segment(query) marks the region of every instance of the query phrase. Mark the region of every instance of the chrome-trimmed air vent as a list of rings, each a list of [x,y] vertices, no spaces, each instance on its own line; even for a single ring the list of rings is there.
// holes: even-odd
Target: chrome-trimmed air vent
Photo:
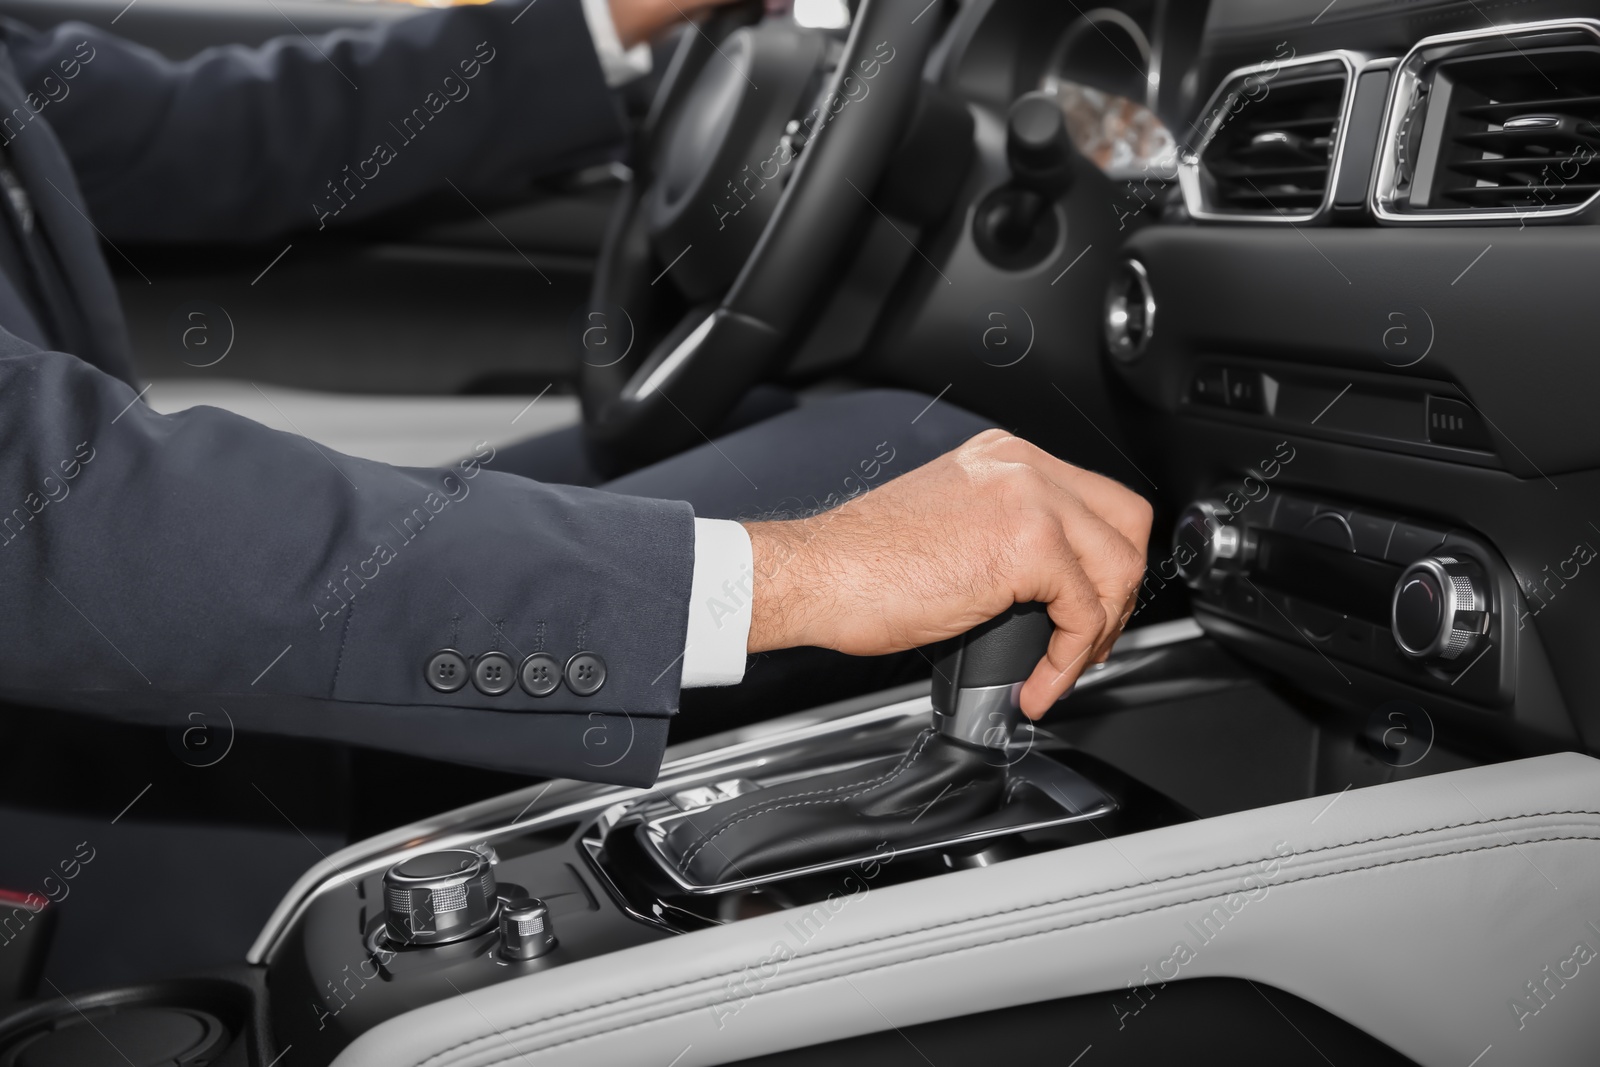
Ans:
[[[1339,51],[1269,61],[1233,71],[1222,82],[1196,123],[1201,139],[1180,161],[1179,179],[1190,216],[1204,220],[1292,223],[1313,221],[1328,209],[1337,179],[1358,61],[1351,53]]]
[[[1399,64],[1391,91],[1371,194],[1371,208],[1377,219],[1388,223],[1545,221],[1570,217],[1589,208],[1600,195],[1600,21],[1554,20],[1440,35],[1420,40]]]

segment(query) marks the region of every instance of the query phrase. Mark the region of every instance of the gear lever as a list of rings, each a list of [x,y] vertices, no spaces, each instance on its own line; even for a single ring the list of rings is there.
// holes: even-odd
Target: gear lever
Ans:
[[[955,838],[996,813],[1006,801],[1008,764],[1001,754],[1021,716],[1017,701],[1021,686],[1046,650],[1052,628],[1043,604],[1017,605],[959,639],[935,672],[933,727],[920,733],[904,755],[762,788],[686,816],[667,833],[662,858],[689,884],[713,885],[729,880],[798,869],[886,846],[900,847],[933,837]]]
[[[1045,653],[1054,628],[1044,603],[1018,604],[957,639],[956,646],[934,666],[932,700],[934,729],[946,739],[980,748],[1004,750],[1023,717],[1019,704],[1021,687]]]

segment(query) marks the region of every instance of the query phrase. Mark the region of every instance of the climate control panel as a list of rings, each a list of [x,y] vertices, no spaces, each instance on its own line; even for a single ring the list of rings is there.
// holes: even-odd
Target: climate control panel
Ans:
[[[1207,612],[1315,650],[1333,666],[1344,663],[1477,704],[1508,704],[1515,670],[1515,616],[1507,610],[1517,594],[1509,573],[1489,546],[1468,534],[1390,514],[1282,492],[1238,510],[1221,499],[1199,499],[1183,511],[1174,530],[1170,570],[1194,588],[1202,622]]]

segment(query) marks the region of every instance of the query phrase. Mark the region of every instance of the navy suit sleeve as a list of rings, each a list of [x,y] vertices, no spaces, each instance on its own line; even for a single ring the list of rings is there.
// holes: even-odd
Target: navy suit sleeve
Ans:
[[[476,458],[446,469],[403,469],[345,456],[213,408],[157,415],[129,387],[67,354],[43,352],[0,330],[0,569],[0,698],[16,704],[62,708],[179,727],[196,714],[209,725],[314,736],[529,772],[638,784],[653,782],[677,699],[692,569],[693,524],[689,505],[537,483],[494,470],[494,450],[480,445]],[[540,650],[562,661],[585,649],[603,657],[609,672],[599,691],[581,697],[565,686],[540,699],[519,690],[489,697],[470,684],[453,693],[437,693],[425,681],[424,664],[441,647],[472,655],[501,650],[515,663]]]
[[[251,241],[310,226],[313,230],[358,219],[454,183],[469,196],[523,187],[535,176],[600,161],[614,153],[624,134],[619,106],[606,86],[578,0],[543,0],[459,7],[308,39],[291,31],[257,48],[223,45],[178,62],[82,23],[66,23],[41,33],[7,21],[4,34],[19,78],[60,138],[75,168],[92,218],[112,241]]]

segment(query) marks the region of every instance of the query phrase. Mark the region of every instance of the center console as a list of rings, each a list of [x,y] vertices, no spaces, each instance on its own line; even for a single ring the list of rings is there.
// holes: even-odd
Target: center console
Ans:
[[[473,1002],[501,983],[759,916],[788,912],[803,943],[840,907],[868,891],[1189,821],[1193,814],[1148,786],[1021,718],[1016,695],[1051,633],[1048,615],[1031,604],[980,627],[940,658],[933,693],[918,685],[676,747],[649,791],[557,780],[352,845],[311,869],[287,895],[237,972],[42,1002],[0,1021],[0,1065],[68,1064],[123,1063],[95,1032],[115,1033],[120,1046],[158,1052],[160,1064],[330,1064],[355,1038],[396,1017],[457,996]],[[1114,689],[1136,674],[1160,674],[1159,659],[1203,640],[1188,622],[1150,628],[1083,678],[1080,693]]]
[[[337,857],[300,886],[258,941],[252,960],[267,967],[274,1048],[293,1047],[311,1062],[327,1063],[350,1041],[389,1018],[429,1003],[644,943],[790,909],[804,927],[867,888],[906,882],[1188,819],[1189,814],[1154,791],[1023,722],[1016,696],[1052,633],[1043,605],[1024,605],[971,632],[938,661],[932,694],[820,713],[814,721],[766,731],[670,762],[656,788],[646,791],[557,783],[448,820],[438,831],[372,845],[360,857]]]
[[[988,623],[937,660],[934,686],[914,685],[673,747],[650,790],[555,780],[360,841],[317,864],[285,896],[240,967],[174,982],[45,998],[0,1019],[0,1067],[178,1064],[191,1067],[518,1061],[581,1041],[635,1042],[609,1062],[668,1061],[689,1043],[720,1042],[708,1062],[741,1062],[761,1047],[801,1049],[842,1034],[876,1032],[922,1011],[981,1027],[977,1015],[1049,985],[1040,1041],[1059,1059],[1063,1019],[1104,1027],[1106,1045],[1153,998],[1159,1012],[1200,996],[1207,1018],[1245,1019],[1255,1009],[1276,1034],[1279,993],[1329,972],[1302,962],[1330,954],[1368,962],[1395,936],[1340,877],[1397,879],[1395,892],[1436,896],[1459,883],[1437,873],[1440,849],[1530,882],[1538,872],[1489,848],[1502,832],[1566,841],[1567,823],[1479,831],[1472,818],[1518,819],[1530,783],[1492,767],[1452,789],[1462,758],[1439,752],[1418,772],[1370,755],[1352,731],[1283,700],[1191,619],[1132,628],[1041,726],[1021,720],[1017,692],[1050,627],[1031,606]],[[1416,686],[1466,686],[1507,630],[1495,560],[1470,539],[1418,526],[1413,560],[1347,550],[1322,584],[1290,585],[1275,568],[1276,552],[1324,548],[1322,527],[1365,529],[1365,511],[1306,509],[1288,493],[1273,507],[1230,508],[1226,493],[1184,518],[1175,553],[1208,631],[1305,645],[1318,608],[1367,623],[1371,636],[1410,646],[1364,662],[1331,642],[1315,655],[1351,674],[1389,670]],[[1322,1026],[1314,1040],[1368,1042],[1350,1062],[1408,1062],[1323,1011],[1285,1001],[1298,1026]],[[1559,813],[1593,781],[1573,760],[1542,765]],[[683,1037],[631,1029],[635,996],[651,1004],[649,1025],[687,1028]],[[1326,988],[1314,996],[1362,1026],[1363,1014]],[[1425,853],[1429,863],[1393,863],[1394,840]],[[1494,904],[1473,898],[1443,912],[1450,920]],[[1204,975],[1253,977],[1234,986],[1188,982]],[[1280,951],[1307,936],[1326,942],[1316,953]],[[547,1062],[592,1062],[578,1044]],[[1559,884],[1583,884],[1577,869],[1550,867]],[[1174,961],[1174,931],[1200,947]],[[1400,1025],[1389,1040],[1422,1040]],[[1278,609],[1299,624],[1271,623]]]

